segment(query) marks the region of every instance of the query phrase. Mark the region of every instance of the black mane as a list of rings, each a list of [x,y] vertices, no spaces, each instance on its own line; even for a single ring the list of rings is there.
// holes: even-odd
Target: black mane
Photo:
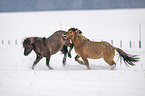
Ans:
[[[79,29],[75,28],[71,28],[68,30],[72,30],[73,32]]]
[[[30,38],[26,38],[25,40],[24,38],[23,45],[24,49],[27,45],[29,45],[31,41],[30,42]]]

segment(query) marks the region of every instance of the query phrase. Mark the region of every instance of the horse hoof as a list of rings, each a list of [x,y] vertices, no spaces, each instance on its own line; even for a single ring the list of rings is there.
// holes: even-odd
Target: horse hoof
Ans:
[[[85,65],[83,61],[78,62],[83,65]]]
[[[80,64],[84,64],[82,60],[80,63]]]
[[[34,66],[32,66],[33,71],[34,70]]]
[[[65,66],[65,63],[63,63],[63,66]]]
[[[66,60],[63,60],[63,64],[65,67],[65,64]]]
[[[53,70],[53,68],[51,67],[48,68],[51,70]]]
[[[111,70],[114,70],[116,66],[116,64],[114,64],[111,66]]]
[[[71,58],[72,57],[71,54],[68,54],[68,57]]]
[[[89,67],[86,68],[89,70],[91,70],[91,68]]]

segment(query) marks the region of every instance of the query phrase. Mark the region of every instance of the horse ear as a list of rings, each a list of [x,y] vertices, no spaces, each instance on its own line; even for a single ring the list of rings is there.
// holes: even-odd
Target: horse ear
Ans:
[[[79,34],[82,34],[82,32],[83,31],[79,30]]]
[[[82,31],[81,30],[77,30],[77,33],[82,34]]]
[[[45,41],[46,39],[47,38],[43,37],[42,40]]]
[[[26,39],[28,43],[27,44],[27,45],[31,45],[34,41],[34,39],[32,38],[28,38]]]
[[[25,47],[31,44],[30,38],[26,38],[25,40],[24,38],[23,44],[24,49]]]
[[[30,44],[34,43],[34,38],[30,38]]]

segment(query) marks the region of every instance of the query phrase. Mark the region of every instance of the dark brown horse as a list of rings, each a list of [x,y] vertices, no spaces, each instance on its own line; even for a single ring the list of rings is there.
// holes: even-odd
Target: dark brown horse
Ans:
[[[34,51],[35,52],[37,56],[35,61],[34,62],[32,66],[32,69],[34,69],[35,65],[44,57],[46,57],[46,65],[47,65],[49,69],[53,69],[54,68],[50,67],[49,62],[51,55],[52,55],[58,52],[58,51],[62,51],[64,55],[63,61],[63,65],[65,65],[67,53],[68,53],[68,55],[71,59],[71,51],[73,47],[73,43],[72,45],[69,40],[63,38],[62,35],[65,31],[56,31],[54,34],[47,38],[35,37],[30,37],[26,38],[23,42],[23,47],[25,48],[24,50],[24,54],[25,56],[29,55],[29,54],[33,49]],[[69,53],[67,47],[68,45],[70,48]]]
[[[114,47],[110,44],[107,42],[95,42],[91,41],[83,36],[81,31],[75,28],[70,28],[69,30],[62,35],[65,39],[67,39],[71,40],[74,45],[75,52],[77,53],[77,57],[76,55],[75,59],[78,63],[82,64],[86,63],[84,64],[86,65],[88,69],[90,69],[88,60],[87,59],[87,58],[96,59],[103,58],[105,61],[107,63],[113,67],[110,69],[114,69],[116,65],[116,64],[113,59],[115,54],[115,49],[118,52],[123,59],[126,65],[128,64],[133,66],[135,64],[132,62],[137,62],[139,58],[136,57],[136,55],[132,56],[126,53],[122,50],[118,48]],[[83,59],[84,63],[77,58],[81,57]]]

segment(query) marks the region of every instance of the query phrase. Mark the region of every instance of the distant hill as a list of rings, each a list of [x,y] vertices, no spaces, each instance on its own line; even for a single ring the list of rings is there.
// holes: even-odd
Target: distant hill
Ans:
[[[145,8],[145,0],[0,0],[0,12],[13,12],[30,11],[40,11],[57,10],[78,10],[95,9],[117,9],[134,8]]]

